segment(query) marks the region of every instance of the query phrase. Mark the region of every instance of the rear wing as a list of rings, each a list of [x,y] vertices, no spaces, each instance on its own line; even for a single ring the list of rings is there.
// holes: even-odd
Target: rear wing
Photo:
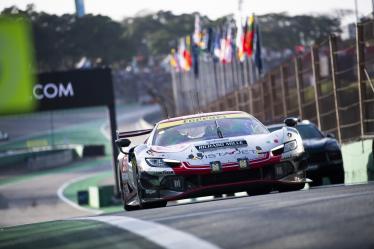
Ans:
[[[140,136],[148,134],[152,132],[153,128],[149,129],[145,129],[141,130],[131,131],[122,132],[117,130],[117,139],[133,137]]]

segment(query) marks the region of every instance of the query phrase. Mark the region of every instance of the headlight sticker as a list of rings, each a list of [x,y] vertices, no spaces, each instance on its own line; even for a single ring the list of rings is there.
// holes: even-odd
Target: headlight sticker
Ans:
[[[284,153],[294,150],[297,148],[297,144],[296,140],[291,140],[293,141],[290,141],[284,144]]]

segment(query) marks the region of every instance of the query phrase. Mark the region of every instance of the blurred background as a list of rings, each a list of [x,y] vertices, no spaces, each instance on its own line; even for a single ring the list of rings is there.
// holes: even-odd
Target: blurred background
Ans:
[[[345,174],[350,183],[370,180],[372,160],[370,156],[374,126],[373,90],[369,83],[374,76],[374,4],[372,0],[299,1],[295,0],[273,1],[202,1],[192,0],[185,2],[172,0],[154,1],[139,0],[135,2],[110,0],[105,1],[93,0],[47,1],[1,0],[0,5],[1,17],[25,21],[29,31],[25,44],[30,47],[30,59],[26,64],[31,74],[111,68],[117,128],[122,131],[150,128],[156,122],[164,118],[205,111],[242,110],[249,112],[267,124],[278,123],[288,116],[297,116],[312,121],[323,131],[333,133],[339,142],[349,144],[357,140],[363,143],[353,145],[362,160],[358,169],[351,165],[356,156],[350,147],[343,148],[343,158],[347,163]],[[109,212],[121,210],[121,205],[112,198],[114,181],[112,137],[107,107],[95,107],[37,112],[14,111],[0,116],[0,225],[5,226],[76,216],[92,212]],[[109,186],[107,201],[91,204],[87,199],[88,187],[95,187],[98,192],[102,186]],[[78,203],[87,209],[77,211],[71,206]],[[0,64],[0,71],[7,68],[7,62],[4,58]],[[0,38],[4,41],[8,33],[2,32]],[[8,93],[2,90],[0,98],[5,98]],[[16,66],[11,72],[15,75],[19,73]],[[356,83],[365,84],[360,90]],[[239,50],[247,45],[246,51]],[[143,137],[135,142],[143,142]],[[2,52],[8,49],[3,45]]]

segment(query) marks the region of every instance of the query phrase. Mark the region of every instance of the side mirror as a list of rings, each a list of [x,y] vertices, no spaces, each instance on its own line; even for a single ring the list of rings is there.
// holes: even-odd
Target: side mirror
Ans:
[[[131,143],[132,142],[128,139],[124,138],[120,138],[120,139],[115,140],[115,142],[120,151],[124,154],[128,154],[127,152],[123,151],[122,147],[123,148],[124,147],[128,147]]]
[[[298,118],[286,118],[284,121],[285,125],[291,127],[292,127],[296,126],[298,122]]]
[[[325,135],[326,137],[331,138],[336,138],[334,133],[328,132],[326,132]]]

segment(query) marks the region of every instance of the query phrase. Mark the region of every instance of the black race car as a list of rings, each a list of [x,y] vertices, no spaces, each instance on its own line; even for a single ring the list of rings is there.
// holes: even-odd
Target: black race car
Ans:
[[[332,133],[324,133],[319,130],[316,125],[306,120],[302,121],[298,121],[295,127],[299,132],[302,138],[305,151],[308,156],[307,178],[313,180],[312,186],[322,185],[322,180],[324,177],[328,177],[331,183],[335,184],[344,183],[344,172],[343,163],[340,145]],[[267,127],[271,132],[281,128],[285,125],[283,124],[275,124],[267,126]]]

